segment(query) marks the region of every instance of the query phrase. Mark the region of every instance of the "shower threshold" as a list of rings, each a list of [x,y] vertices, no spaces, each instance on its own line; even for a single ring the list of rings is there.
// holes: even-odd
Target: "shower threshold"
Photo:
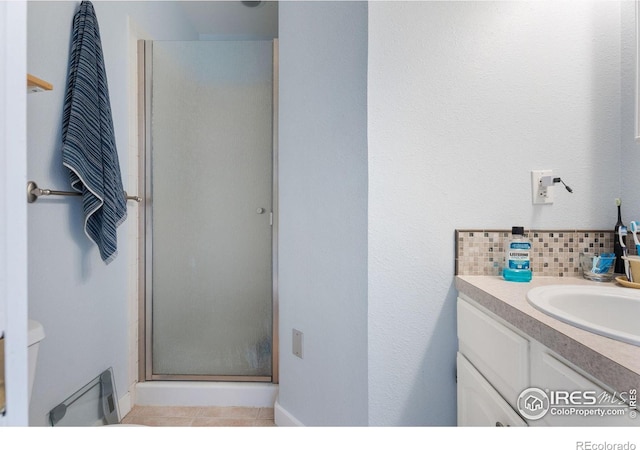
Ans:
[[[273,407],[278,393],[278,385],[273,383],[257,382],[198,381],[148,381],[135,384],[135,404],[143,406],[235,406],[258,407]]]

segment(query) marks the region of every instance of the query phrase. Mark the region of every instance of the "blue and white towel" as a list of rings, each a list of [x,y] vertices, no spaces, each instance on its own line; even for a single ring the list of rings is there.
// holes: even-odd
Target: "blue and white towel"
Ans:
[[[83,194],[84,227],[86,235],[97,244],[101,257],[107,264],[117,256],[117,228],[126,218],[126,200],[122,182],[115,140],[107,82],[98,24],[92,2],[82,1],[74,18],[62,128],[62,148],[63,164],[70,169],[71,188]]]

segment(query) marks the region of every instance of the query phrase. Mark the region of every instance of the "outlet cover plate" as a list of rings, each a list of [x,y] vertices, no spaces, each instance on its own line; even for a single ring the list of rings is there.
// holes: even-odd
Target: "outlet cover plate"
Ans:
[[[304,336],[302,332],[296,329],[292,329],[292,353],[296,356],[302,359],[303,357],[303,336]]]
[[[533,204],[553,204],[553,192],[554,186],[542,187],[540,181],[543,176],[552,176],[553,172],[552,170],[532,170],[531,173],[532,201]]]

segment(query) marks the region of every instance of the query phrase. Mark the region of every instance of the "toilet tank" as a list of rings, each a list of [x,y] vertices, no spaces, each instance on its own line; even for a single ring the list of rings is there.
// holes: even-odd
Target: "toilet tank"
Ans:
[[[30,401],[35,375],[39,345],[39,344],[45,337],[44,329],[40,323],[34,320],[28,320],[28,376],[29,388],[28,392]]]

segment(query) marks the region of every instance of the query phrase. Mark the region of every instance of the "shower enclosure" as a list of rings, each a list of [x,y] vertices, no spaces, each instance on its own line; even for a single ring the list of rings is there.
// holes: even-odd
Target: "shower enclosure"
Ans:
[[[141,166],[143,170],[145,207],[141,217],[141,275],[141,313],[144,317],[140,348],[140,380],[180,380],[277,381],[277,312],[276,271],[277,217],[275,164],[277,160],[275,127],[277,46],[275,41],[200,41],[188,42],[140,41],[140,97],[144,112],[140,124],[143,146]]]

